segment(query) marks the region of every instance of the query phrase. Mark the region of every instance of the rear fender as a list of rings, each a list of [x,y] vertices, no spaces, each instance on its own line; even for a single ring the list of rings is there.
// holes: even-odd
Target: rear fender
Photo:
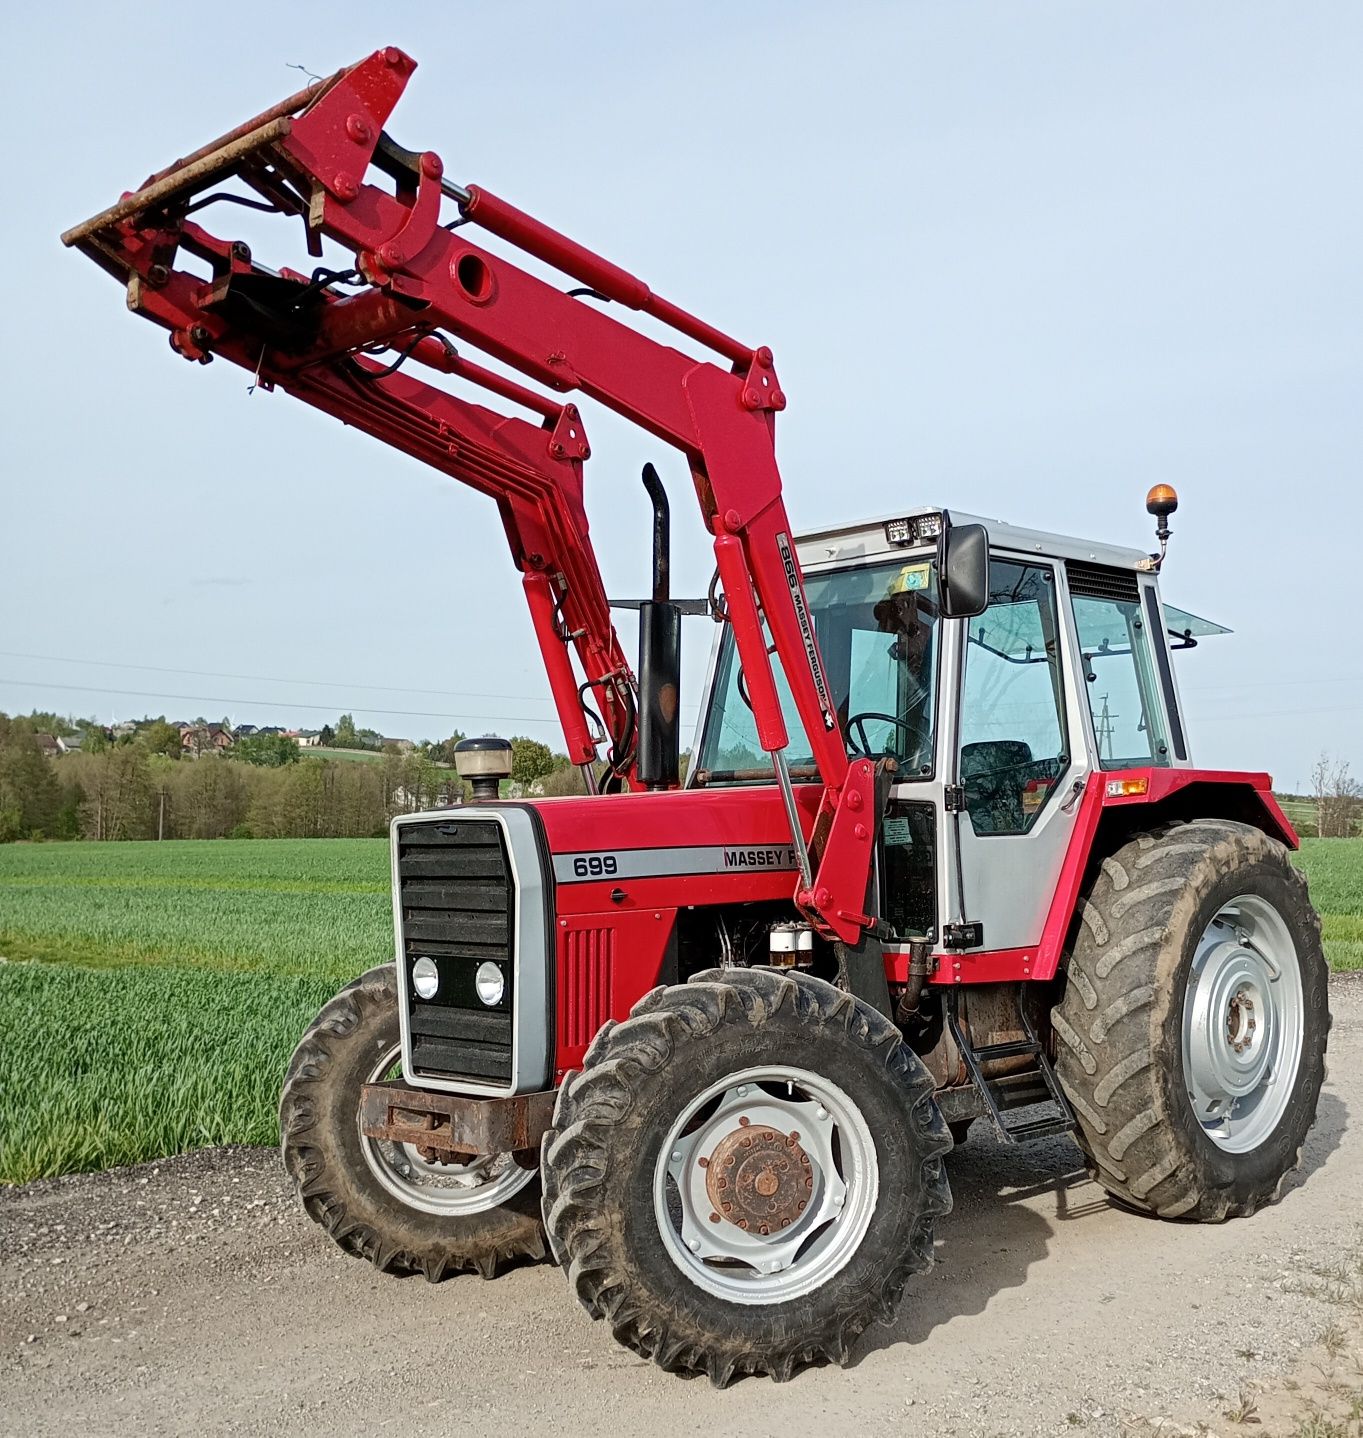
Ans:
[[[1187,769],[1137,769],[1090,773],[1080,803],[1080,812],[1029,976],[1042,982],[1056,976],[1078,917],[1079,904],[1101,862],[1135,836],[1169,822],[1202,818],[1225,818],[1254,826],[1295,850],[1300,846],[1298,836],[1272,793],[1270,776],[1265,773]]]

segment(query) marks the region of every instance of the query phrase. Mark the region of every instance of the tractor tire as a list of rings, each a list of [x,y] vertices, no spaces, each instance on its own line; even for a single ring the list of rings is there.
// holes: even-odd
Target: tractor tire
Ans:
[[[638,1002],[628,1020],[603,1027],[585,1056],[583,1069],[564,1083],[543,1148],[544,1212],[552,1250],[587,1313],[608,1321],[617,1341],[670,1372],[705,1373],[718,1388],[742,1374],[766,1374],[780,1382],[808,1364],[848,1361],[850,1346],[872,1320],[891,1321],[909,1276],[932,1264],[934,1220],[951,1209],[943,1156],[951,1147],[929,1073],[887,1019],[853,996],[810,976],[757,969],[702,972],[687,984],[657,989]]]
[[[398,993],[392,964],[372,969],[345,987],[325,1006],[303,1036],[290,1062],[279,1106],[283,1161],[306,1211],[346,1251],[391,1274],[421,1273],[432,1283],[454,1272],[472,1270],[489,1279],[513,1260],[545,1258],[537,1175],[504,1158],[497,1174],[478,1167],[429,1163],[406,1149],[364,1138],[358,1127],[361,1088],[395,1070],[399,1053]]]
[[[1121,1204],[1165,1218],[1214,1222],[1249,1214],[1278,1198],[1288,1174],[1298,1166],[1323,1082],[1328,1031],[1327,968],[1306,884],[1284,845],[1249,825],[1221,819],[1199,819],[1138,836],[1104,862],[1081,906],[1064,995],[1053,1012],[1058,1078],[1079,1122],[1078,1136],[1095,1179]]]

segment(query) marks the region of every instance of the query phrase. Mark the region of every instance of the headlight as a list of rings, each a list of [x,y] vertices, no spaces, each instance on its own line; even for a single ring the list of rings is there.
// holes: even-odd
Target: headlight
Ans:
[[[413,985],[420,998],[429,1000],[434,997],[439,987],[439,969],[430,957],[420,957],[414,963],[411,972]]]
[[[490,961],[485,961],[478,967],[475,977],[475,987],[479,998],[486,1006],[494,1006],[500,1003],[504,994],[505,980],[501,967]]]

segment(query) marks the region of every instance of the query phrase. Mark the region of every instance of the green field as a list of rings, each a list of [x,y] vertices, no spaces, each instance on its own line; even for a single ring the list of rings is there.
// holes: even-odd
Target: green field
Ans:
[[[0,1182],[99,1168],[227,1142],[271,1143],[277,1139],[276,1106],[283,1070],[298,1036],[323,1003],[350,978],[392,956],[388,843],[381,839],[14,845],[0,847],[0,953],[12,962],[0,964]]]
[[[0,967],[0,1182],[139,1161],[210,1144],[276,1141],[275,1105],[284,1067],[299,1034],[327,998],[348,979],[392,955],[387,840],[258,840],[0,846]],[[1324,922],[1327,953],[1335,970],[1363,970],[1363,842],[1306,840],[1301,858]]]

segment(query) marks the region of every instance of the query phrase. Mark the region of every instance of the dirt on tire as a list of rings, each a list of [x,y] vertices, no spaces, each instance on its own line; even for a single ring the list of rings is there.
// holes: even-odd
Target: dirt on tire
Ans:
[[[1078,1137],[1098,1182],[1122,1203],[1163,1217],[1216,1221],[1249,1214],[1278,1195],[1288,1174],[1299,1165],[1323,1080],[1328,1029],[1327,972],[1318,917],[1310,904],[1305,881],[1283,845],[1247,825],[1221,819],[1199,819],[1138,836],[1105,861],[1081,907],[1064,996],[1052,1014],[1057,1040],[1057,1074],[1081,1127]],[[1275,1129],[1251,1152],[1230,1153],[1207,1137],[1188,1100],[1183,1068],[1182,1019],[1188,976],[1200,938],[1221,905],[1245,892],[1265,895],[1283,917],[1295,940],[1303,985],[1305,1034],[1292,1092]]]
[[[848,1361],[852,1343],[870,1323],[892,1321],[910,1276],[931,1266],[934,1221],[951,1209],[942,1159],[952,1142],[934,1101],[932,1077],[885,1017],[845,992],[810,976],[754,970],[706,971],[685,984],[655,990],[636,1005],[629,1019],[603,1028],[586,1055],[583,1069],[563,1086],[544,1146],[545,1216],[553,1250],[581,1304],[595,1318],[605,1318],[619,1343],[671,1372],[704,1373],[720,1388],[742,1374],[766,1374],[783,1381],[808,1364]],[[664,1246],[652,1208],[653,1171],[668,1128],[694,1094],[749,1065],[771,1063],[811,1068],[849,1093],[875,1133],[880,1195],[859,1246],[817,1290],[779,1302],[739,1304],[705,1292],[680,1276]]]

